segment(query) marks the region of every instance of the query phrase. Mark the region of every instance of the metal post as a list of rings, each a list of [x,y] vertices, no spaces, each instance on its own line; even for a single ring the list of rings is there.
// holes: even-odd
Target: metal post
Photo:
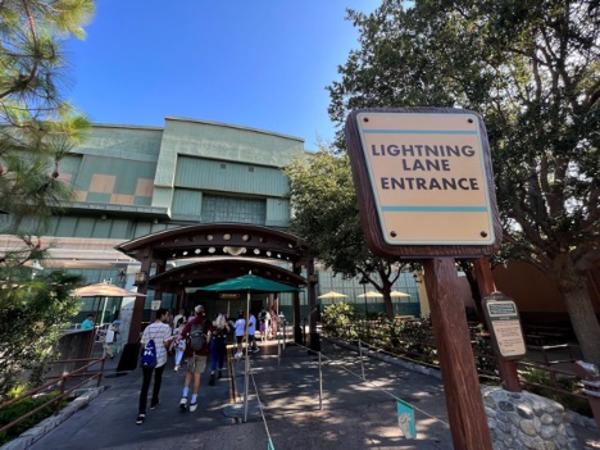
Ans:
[[[320,351],[318,353],[318,359],[319,381],[319,410],[322,410],[323,406],[323,389],[322,368],[322,355]]]
[[[246,344],[245,353],[245,362],[244,385],[244,422],[247,422],[248,408],[248,400],[249,378],[250,363],[249,360],[249,325],[250,303],[250,291],[248,291],[247,296],[246,312],[245,333]]]
[[[362,379],[366,381],[365,373],[364,369],[363,354],[361,340],[359,339],[358,341],[359,353],[361,368]]]

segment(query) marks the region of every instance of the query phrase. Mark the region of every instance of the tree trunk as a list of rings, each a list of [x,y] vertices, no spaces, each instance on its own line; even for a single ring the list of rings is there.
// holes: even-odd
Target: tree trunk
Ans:
[[[393,307],[391,296],[391,288],[392,288],[391,284],[383,282],[383,286],[382,293],[384,297],[384,301],[385,313],[388,319],[393,320],[394,316]]]
[[[587,362],[591,362],[600,367],[600,326],[591,301],[587,287],[585,278],[581,277],[580,281],[576,283],[561,284],[561,290],[573,328],[584,358]]]

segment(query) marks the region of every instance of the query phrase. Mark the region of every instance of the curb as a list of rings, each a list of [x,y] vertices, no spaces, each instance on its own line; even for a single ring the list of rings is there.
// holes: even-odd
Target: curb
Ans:
[[[363,347],[363,354],[365,355],[405,369],[425,375],[433,377],[439,380],[442,379],[441,371],[438,369],[427,367],[404,359],[399,356],[390,356],[373,350],[367,347]],[[358,352],[358,346],[350,344],[344,341],[328,337],[322,337],[325,339],[340,347],[348,349],[353,351]]]
[[[80,395],[62,409],[56,414],[49,417],[23,433],[11,441],[0,447],[0,450],[21,450],[26,449],[64,422],[76,412],[86,406],[106,389],[106,385],[96,388],[82,389]]]

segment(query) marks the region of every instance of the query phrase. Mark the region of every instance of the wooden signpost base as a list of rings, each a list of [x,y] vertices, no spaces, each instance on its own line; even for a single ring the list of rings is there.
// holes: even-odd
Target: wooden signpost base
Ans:
[[[496,290],[492,272],[489,262],[485,257],[474,261],[474,271],[480,294],[482,299]],[[500,375],[504,389],[513,392],[520,392],[521,388],[516,365],[514,361],[504,358],[497,352],[496,353]]]
[[[430,303],[431,315],[441,366],[448,413],[453,440],[454,448],[464,450],[493,450],[477,374],[463,302],[456,294],[458,278],[454,258],[435,258],[424,261],[425,281]]]

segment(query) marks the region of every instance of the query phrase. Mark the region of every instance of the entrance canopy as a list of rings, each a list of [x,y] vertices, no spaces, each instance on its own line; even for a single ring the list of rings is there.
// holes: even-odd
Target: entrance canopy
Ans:
[[[190,226],[180,227],[144,236],[124,243],[115,248],[140,261],[149,255],[154,260],[168,260],[209,256],[231,256],[273,259],[291,262],[295,264],[305,257],[306,247],[304,242],[292,234],[260,226],[248,224],[202,224]]]
[[[175,292],[180,288],[205,286],[244,275],[250,271],[254,274],[267,279],[295,286],[301,286],[307,283],[303,277],[281,267],[251,259],[233,258],[219,258],[217,259],[209,259],[189,264],[155,275],[148,280],[149,287],[165,292]]]

